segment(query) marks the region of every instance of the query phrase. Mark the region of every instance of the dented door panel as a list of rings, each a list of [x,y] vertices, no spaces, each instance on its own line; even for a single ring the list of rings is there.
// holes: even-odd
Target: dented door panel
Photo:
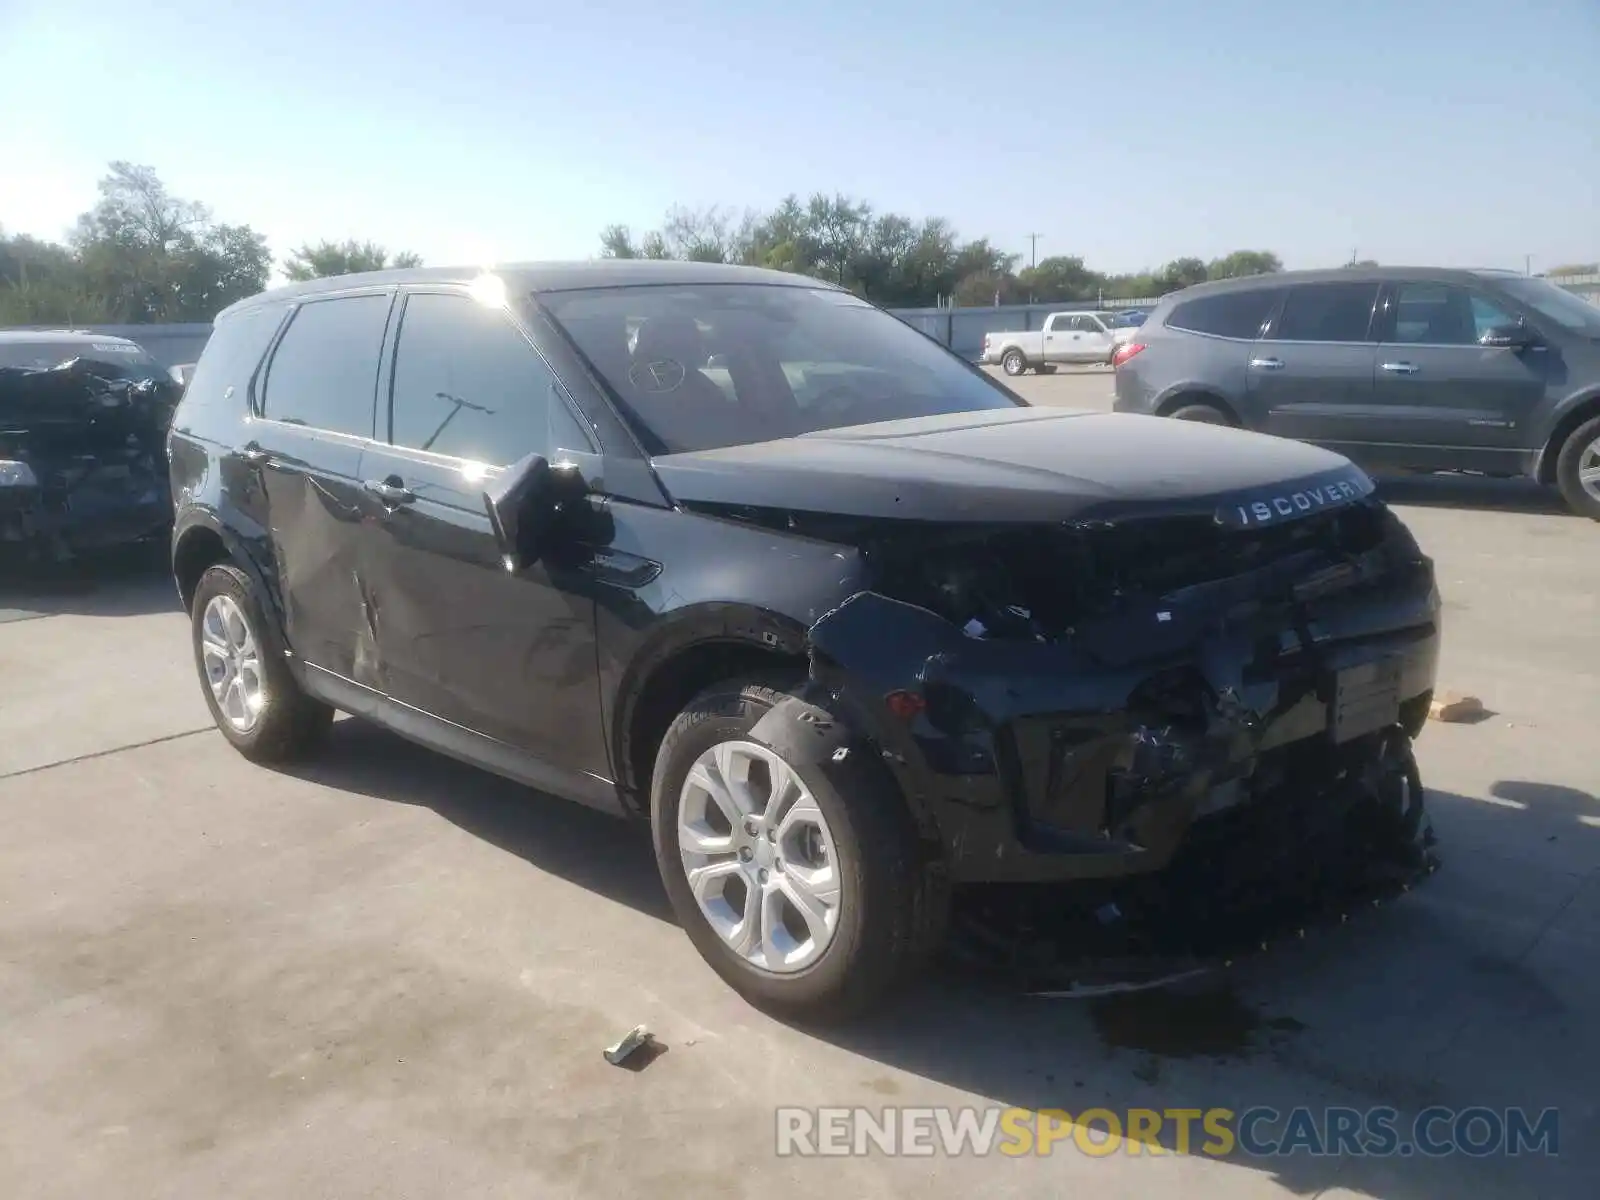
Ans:
[[[243,449],[228,456],[238,467],[232,497],[256,524],[268,531],[272,568],[291,649],[304,660],[348,678],[358,678],[370,660],[371,646],[360,638],[362,603],[357,567],[357,548],[361,516],[359,468],[362,444],[358,439],[265,420],[250,420],[245,423]]]
[[[374,676],[358,680],[409,706],[507,744],[565,772],[610,779],[599,713],[592,579],[583,569],[542,561],[514,574],[506,571],[482,503],[483,488],[499,469],[400,448],[373,446],[361,466],[364,478],[403,487],[412,499],[391,505],[369,490],[362,498],[365,516],[362,557],[364,628],[379,648]]]

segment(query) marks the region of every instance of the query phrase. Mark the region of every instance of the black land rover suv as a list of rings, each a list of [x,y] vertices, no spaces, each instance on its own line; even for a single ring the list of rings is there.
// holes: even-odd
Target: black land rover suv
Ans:
[[[1032,407],[959,357],[848,292],[789,273],[683,263],[602,262],[471,271],[415,270],[331,279],[261,294],[222,313],[171,428],[175,567],[202,684],[222,734],[247,757],[270,762],[314,751],[338,708],[538,789],[649,824],[669,897],[701,954],[746,997],[795,1012],[848,1011],[877,995],[937,945],[953,888],[968,883],[1162,878],[1191,846],[1214,847],[1287,812],[1325,817],[1364,808],[1407,845],[1427,835],[1410,742],[1422,726],[1435,676],[1439,608],[1431,563],[1350,462],[1302,443],[1216,427]]]
[[[1228,424],[1325,445],[1374,470],[1473,472],[1498,476],[1527,476],[1557,486],[1571,510],[1600,521],[1600,308],[1544,280],[1510,272],[1391,267],[1284,273],[1199,284],[1164,298],[1138,333],[1115,354],[1117,410]]]

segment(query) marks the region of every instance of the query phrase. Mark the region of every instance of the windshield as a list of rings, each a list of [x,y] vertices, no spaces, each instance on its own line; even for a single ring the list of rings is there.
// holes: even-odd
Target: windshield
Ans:
[[[163,371],[153,358],[136,345],[118,342],[55,342],[42,340],[37,342],[0,342],[0,366],[33,370],[49,369],[72,359],[83,358],[120,367],[117,377],[142,378],[162,375]]]
[[[1600,338],[1600,308],[1575,294],[1541,279],[1513,276],[1497,280],[1499,286],[1515,298],[1570,331]]]
[[[647,449],[653,453],[689,451],[753,443],[841,427],[924,416],[1022,406],[1021,400],[911,326],[845,292],[754,283],[590,289],[541,295],[540,301],[616,393]]]

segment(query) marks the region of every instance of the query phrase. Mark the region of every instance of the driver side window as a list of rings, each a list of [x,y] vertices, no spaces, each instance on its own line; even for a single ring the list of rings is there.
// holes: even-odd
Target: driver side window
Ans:
[[[501,312],[456,293],[414,293],[407,298],[401,322],[392,383],[391,440],[394,445],[499,466],[510,464],[531,452],[548,453],[551,404],[560,405],[556,379],[539,354]]]

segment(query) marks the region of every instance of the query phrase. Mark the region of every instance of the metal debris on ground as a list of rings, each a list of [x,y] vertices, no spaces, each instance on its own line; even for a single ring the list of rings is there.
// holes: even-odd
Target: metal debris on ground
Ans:
[[[611,1065],[620,1066],[637,1051],[653,1041],[653,1035],[646,1026],[641,1025],[634,1028],[620,1040],[604,1051],[604,1058]]]
[[[1448,723],[1469,721],[1484,716],[1484,707],[1480,699],[1474,696],[1445,691],[1436,694],[1430,705],[1430,719]]]

